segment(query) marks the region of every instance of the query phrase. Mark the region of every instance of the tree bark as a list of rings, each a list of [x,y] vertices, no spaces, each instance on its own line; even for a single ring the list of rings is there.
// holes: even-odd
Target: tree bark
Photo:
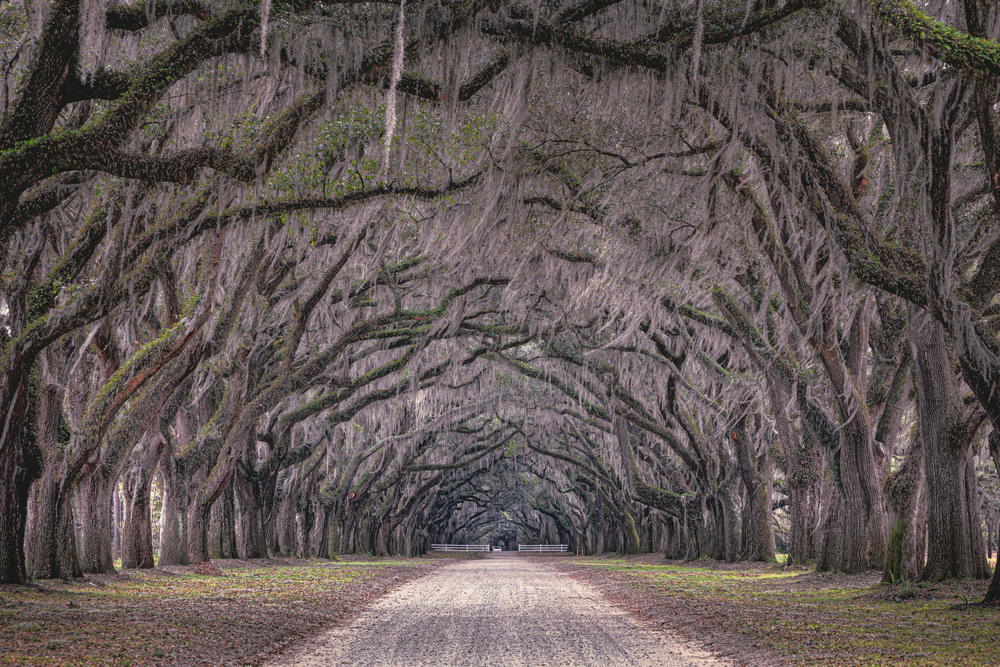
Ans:
[[[122,549],[122,542],[125,518],[123,515],[123,494],[116,491],[112,494],[113,499],[112,544],[112,551],[115,558],[125,559]],[[131,494],[129,499],[131,502]]]
[[[921,546],[925,538],[923,525],[920,520],[923,480],[923,447],[918,437],[914,437],[902,466],[886,480],[885,487],[890,514],[891,528],[889,549],[882,581],[886,583],[894,584],[901,581],[916,581],[923,566],[922,558],[918,561],[917,556],[922,554],[922,548],[918,549],[917,541]]]
[[[186,526],[188,559],[189,564],[195,564],[205,562],[209,560],[207,548],[207,531],[211,508],[211,504],[195,500],[188,505]]]
[[[766,446],[759,456],[753,450],[745,425],[741,422],[735,426],[732,432],[740,474],[746,490],[746,500],[743,513],[742,529],[741,560],[753,561],[773,562],[775,558],[775,546],[773,528],[771,489],[773,472]]]
[[[161,456],[159,468],[163,483],[163,500],[160,520],[159,543],[159,565],[187,565],[186,535],[182,525],[186,510],[186,493],[175,466],[172,449],[168,444]]]
[[[81,570],[87,574],[116,574],[112,549],[111,527],[112,517],[112,482],[106,478],[101,469],[87,471],[78,483],[75,508],[79,512],[82,525],[80,545],[81,553]]]
[[[154,565],[154,556],[152,544],[152,528],[150,512],[150,498],[149,483],[136,485],[129,500],[121,536],[122,552],[122,569],[152,569]]]
[[[988,576],[988,565],[985,560],[985,547],[982,543],[978,501],[969,504],[969,497],[976,497],[975,487],[968,489],[967,482],[975,477],[967,475],[967,467],[972,466],[971,435],[963,417],[962,404],[957,381],[941,325],[922,309],[910,306],[910,339],[914,362],[919,411],[919,428],[923,452],[926,487],[928,546],[927,562],[921,576],[923,580],[936,581],[952,578],[984,578]]]
[[[240,463],[234,475],[234,492],[239,509],[240,535],[240,543],[237,548],[241,558],[252,559],[268,558],[268,554],[259,496],[260,490],[259,486],[256,482],[248,473],[245,465]]]
[[[295,531],[296,533],[295,519],[297,511],[297,495],[294,488],[294,473],[288,475],[283,483],[277,518],[276,530],[279,554],[290,557],[295,555],[296,542]]]
[[[62,419],[62,402],[65,392],[51,370],[51,352],[43,353],[37,434],[41,451],[45,458],[44,471],[40,480],[32,486],[29,508],[31,519],[27,539],[29,553],[28,573],[32,579],[62,578],[68,580],[81,575],[77,559],[75,536],[70,498],[59,498],[65,440],[60,434]]]
[[[122,569],[152,569],[155,563],[152,539],[152,524],[150,496],[153,475],[165,448],[165,439],[159,436],[158,429],[153,429],[147,437],[144,447],[134,451],[134,461],[127,478],[130,482],[131,492],[122,531]]]
[[[5,375],[0,382],[0,387],[9,382],[19,383],[13,392],[13,400],[0,406],[7,414],[0,416],[0,583],[26,583],[24,543],[30,485],[40,476],[42,462],[41,453],[34,440],[34,425],[33,410],[29,403],[29,389],[27,378],[12,378]]]
[[[790,534],[789,559],[791,563],[804,564],[816,558],[816,535],[819,523],[818,512],[822,486],[819,470],[822,460],[814,439],[808,428],[796,432],[788,415],[789,396],[783,385],[768,373],[766,377],[769,402],[779,440],[784,454],[786,483],[789,491],[790,511]]]
[[[1000,606],[1000,558],[998,558],[997,566],[994,569],[992,578],[983,602],[984,604],[992,606]],[[989,435],[989,450],[995,466],[1000,470],[1000,432],[994,428]],[[1000,537],[998,537],[998,553],[1000,553]]]
[[[223,491],[212,507],[208,531],[208,555],[210,559],[237,558],[235,522],[235,511],[232,487],[230,483]]]
[[[29,573],[32,580],[56,578],[69,580],[82,575],[77,558],[75,534],[71,504],[68,497],[60,499],[58,463],[54,462],[45,471],[40,481],[32,487],[30,507],[32,528],[28,540],[30,554]]]
[[[820,543],[818,547],[816,566],[817,571],[832,571],[839,570],[841,565],[843,530],[842,520],[843,514],[843,493],[841,489],[835,482],[830,482],[826,495],[826,503],[820,533]]]

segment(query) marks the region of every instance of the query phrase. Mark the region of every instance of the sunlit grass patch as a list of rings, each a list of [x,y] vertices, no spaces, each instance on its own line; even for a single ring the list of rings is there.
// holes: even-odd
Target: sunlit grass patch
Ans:
[[[798,665],[1000,665],[1000,615],[996,610],[966,604],[981,599],[988,582],[953,582],[935,585],[911,583],[903,596],[901,588],[878,584],[877,573],[851,576],[785,569],[777,565],[655,564],[627,558],[607,559],[583,558],[574,563],[626,587],[625,603],[630,595],[648,620],[694,632],[706,639],[724,634],[733,640]]]
[[[204,575],[185,567],[126,572],[118,576],[90,577],[72,582],[45,581],[33,586],[0,586],[0,665],[144,665],[259,664],[290,641],[334,624],[396,584],[426,572],[430,567],[426,562],[407,560],[304,561],[283,559],[267,561],[215,561],[222,566],[221,575]]]

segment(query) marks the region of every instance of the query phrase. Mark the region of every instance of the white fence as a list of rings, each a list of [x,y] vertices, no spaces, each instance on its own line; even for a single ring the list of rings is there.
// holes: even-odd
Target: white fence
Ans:
[[[454,552],[469,552],[490,551],[490,545],[451,544],[432,544],[431,547],[433,551]]]
[[[556,553],[568,551],[568,545],[561,544],[557,545],[547,544],[529,545],[518,544],[518,552]]]

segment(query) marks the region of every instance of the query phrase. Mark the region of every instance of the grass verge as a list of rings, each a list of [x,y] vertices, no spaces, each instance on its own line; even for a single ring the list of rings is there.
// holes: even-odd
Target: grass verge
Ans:
[[[216,567],[183,567],[127,572],[114,576],[92,576],[72,582],[44,581],[28,586],[0,586],[0,665],[113,665],[120,667],[147,665],[259,665],[289,645],[343,622],[378,597],[402,583],[427,573],[436,566],[424,560],[332,561],[277,559],[266,561],[212,561]]]
[[[971,605],[981,599],[989,582],[957,582],[892,586],[880,585],[878,573],[856,575],[824,574],[761,564],[733,564],[703,561],[693,564],[666,563],[656,556],[622,558],[586,557],[562,564],[561,568],[599,588],[610,600],[638,614],[646,622],[703,642],[709,649],[731,657],[742,665],[1000,665],[1000,610]]]

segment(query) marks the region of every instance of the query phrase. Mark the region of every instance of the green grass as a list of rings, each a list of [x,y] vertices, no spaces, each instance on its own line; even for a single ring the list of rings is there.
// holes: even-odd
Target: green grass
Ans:
[[[129,572],[118,576],[90,577],[72,582],[45,581],[33,586],[0,586],[0,665],[157,665],[161,664],[214,665],[226,660],[239,665],[258,665],[288,642],[337,623],[395,584],[429,570],[425,560],[310,561],[215,561],[223,566],[223,576],[199,575],[189,568]]]
[[[886,586],[872,583],[873,575],[824,575],[774,566],[656,565],[624,559],[581,559],[574,564],[602,571],[643,597],[645,606],[659,602],[658,612],[674,619],[673,623],[682,627],[694,617],[696,624],[708,620],[701,629],[704,637],[722,631],[759,649],[781,657],[795,665],[1000,665],[1000,610],[966,604],[980,600],[988,582],[955,582],[933,585]]]

